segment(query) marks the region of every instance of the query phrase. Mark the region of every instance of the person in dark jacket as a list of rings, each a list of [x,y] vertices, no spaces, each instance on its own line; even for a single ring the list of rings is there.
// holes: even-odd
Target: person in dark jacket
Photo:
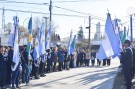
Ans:
[[[13,49],[10,45],[9,47],[8,54],[7,67],[7,79],[6,83],[10,89],[11,85],[10,87],[11,84],[11,75],[12,71],[11,68],[11,64],[13,57]]]
[[[121,59],[122,67],[125,79],[126,83],[126,89],[131,89],[132,81],[131,83],[132,79],[132,69],[133,57],[133,53],[131,48],[130,47],[131,44],[129,40],[125,40],[124,46],[125,48],[123,52],[121,52]]]
[[[3,89],[5,89],[6,82],[7,72],[7,62],[8,61],[4,60],[3,52],[3,48],[4,47],[0,46],[0,87]]]
[[[51,72],[52,61],[51,58],[51,50],[49,49],[47,49],[47,71],[48,73]]]
[[[79,51],[77,51],[77,57],[76,66],[79,67],[81,63],[81,58],[80,55],[81,57],[81,52]]]
[[[85,66],[86,54],[84,50],[85,49],[83,49],[80,55],[81,61],[81,66]]]
[[[51,53],[51,57],[53,70],[54,72],[57,71],[56,68],[56,64],[58,60],[57,53],[57,49],[58,48],[54,47],[52,52]]]
[[[27,85],[28,85],[29,81],[29,74],[30,76],[29,72],[28,61],[28,53],[26,51],[26,47],[28,46],[24,45],[23,47],[23,51],[21,53],[22,67],[23,70],[22,73],[23,78],[22,76],[23,82],[24,80]]]
[[[63,49],[61,48],[60,48],[57,54],[58,56],[59,67],[59,71],[62,71],[63,69],[63,64],[65,57],[65,53]]]
[[[91,61],[93,67],[95,64],[96,52],[95,50],[92,50],[91,55]]]

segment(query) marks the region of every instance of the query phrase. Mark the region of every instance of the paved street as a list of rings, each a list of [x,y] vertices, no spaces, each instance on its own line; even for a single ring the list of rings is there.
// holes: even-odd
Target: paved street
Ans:
[[[117,59],[113,60],[112,61],[112,65],[109,67],[105,66],[107,67],[89,67],[75,68],[68,71],[56,72],[47,74],[47,76],[45,77],[43,77],[38,80],[34,80],[30,81],[31,83],[31,85],[29,86],[21,85],[21,88],[24,89],[112,89],[114,78],[116,74],[117,70],[117,68],[119,65],[119,60]]]

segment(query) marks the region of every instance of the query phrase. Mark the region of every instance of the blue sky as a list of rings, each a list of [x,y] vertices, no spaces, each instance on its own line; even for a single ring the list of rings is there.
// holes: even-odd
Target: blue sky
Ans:
[[[97,16],[105,19],[106,17],[107,9],[108,7],[110,14],[111,12],[112,19],[116,17],[122,19],[122,22],[125,22],[129,20],[128,14],[127,11],[128,8],[131,7],[135,8],[134,4],[135,2],[134,0],[78,0],[80,2],[70,2],[64,3],[54,2],[57,1],[64,1],[66,0],[53,0],[53,5],[69,9],[82,12],[85,13],[90,13],[88,14],[92,15],[92,21],[90,22],[94,23],[91,25],[91,31],[94,32],[95,32],[96,28],[95,24],[100,21],[102,26],[103,24],[104,26],[105,23],[105,21],[97,20],[99,19],[94,19],[96,15],[97,18]],[[55,31],[60,34],[62,38],[67,37],[69,37],[69,34],[72,28],[75,35],[79,28],[81,26],[85,27],[88,26],[88,16],[81,14],[60,9],[53,7],[52,11],[56,14],[67,14],[83,16],[86,18],[74,17],[57,16],[53,15],[52,18],[55,24],[59,28]],[[49,13],[49,9],[48,6],[44,5],[45,6],[37,5],[20,4],[6,3],[1,3],[0,1],[0,8],[4,7],[3,6],[7,9],[21,10],[36,11],[45,13]],[[28,20],[27,20],[24,22],[25,19],[31,16],[31,13],[23,13],[17,12],[5,11],[5,23],[12,22],[12,20],[13,16],[17,14],[20,20],[20,25],[23,25],[27,26],[27,24]],[[49,3],[49,0],[23,0],[23,2],[44,3]],[[49,16],[48,14],[32,14],[33,17],[38,17]],[[88,36],[88,30],[86,29],[84,29],[86,39]],[[22,0],[8,0],[11,1],[18,1],[22,2]],[[102,32],[104,29],[104,27],[103,25],[101,28]],[[0,25],[2,19],[0,18]],[[70,1],[76,1],[78,1],[76,0],[71,0]],[[128,25],[129,25],[129,23],[125,24]],[[2,13],[1,9],[0,12],[1,13]],[[68,1],[68,0],[65,1]],[[1,17],[1,14],[0,16]],[[93,34],[92,35],[93,37]]]

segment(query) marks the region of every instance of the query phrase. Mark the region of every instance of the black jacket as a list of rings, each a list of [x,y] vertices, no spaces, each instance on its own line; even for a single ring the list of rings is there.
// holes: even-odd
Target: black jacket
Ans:
[[[0,52],[0,72],[6,72],[7,70],[7,61],[5,59],[4,61],[4,57]]]
[[[133,60],[133,54],[131,49],[129,48],[128,48],[123,52],[121,54],[121,61],[123,69],[132,69],[132,68],[133,64],[132,66]]]

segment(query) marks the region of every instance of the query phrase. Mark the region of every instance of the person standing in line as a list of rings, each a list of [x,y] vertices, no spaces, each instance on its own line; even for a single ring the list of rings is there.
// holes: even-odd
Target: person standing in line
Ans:
[[[75,50],[73,54],[74,56],[74,69],[77,65],[76,63],[77,61],[77,51]]]
[[[57,49],[58,48],[54,47],[51,53],[51,57],[53,70],[54,72],[58,70],[56,70],[56,65],[58,61],[57,53]]]
[[[63,69],[63,64],[65,57],[65,53],[63,49],[61,48],[60,48],[57,54],[58,56],[59,67],[59,71],[62,71]]]
[[[91,61],[93,67],[95,64],[96,53],[95,50],[92,50],[91,57]]]
[[[70,63],[70,68],[74,68],[74,55],[72,54],[69,55],[71,56]]]
[[[101,62],[98,58],[97,60],[97,66],[100,66],[101,64]],[[97,58],[98,51],[97,49],[96,58]]]
[[[49,49],[47,49],[47,71],[48,73],[51,72],[51,67],[52,63],[51,56],[51,50]]]
[[[122,67],[124,75],[124,76],[126,83],[126,89],[131,89],[132,83],[132,69],[133,65],[132,67],[133,60],[133,57],[132,48],[130,47],[131,43],[129,40],[125,40],[124,45],[125,48],[123,52],[121,52],[121,59]]]
[[[89,48],[86,52],[86,57],[85,66],[89,67],[87,66],[89,66],[90,58],[90,53]]]
[[[86,54],[84,49],[83,48],[80,56],[81,56],[81,66],[85,66]]]
[[[22,77],[24,82],[25,82],[27,86],[29,83],[29,79],[30,75],[29,71],[28,62],[29,61],[28,58],[28,52],[27,54],[26,49],[27,45],[24,45],[23,47],[23,51],[21,52],[22,66],[23,71],[22,75],[24,77]]]
[[[6,88],[5,85],[6,87],[6,83],[7,71],[7,62],[4,58],[3,54],[4,50],[3,52],[3,46],[0,46],[0,87],[1,89],[5,89]]]
[[[8,54],[7,67],[7,79],[6,80],[7,88],[11,88],[11,75],[12,71],[11,68],[11,64],[13,57],[13,47],[9,46]]]
[[[80,67],[80,66],[81,62],[80,64],[81,58],[80,54],[81,54],[80,50],[78,50],[77,53],[77,57],[76,66],[79,67]]]

